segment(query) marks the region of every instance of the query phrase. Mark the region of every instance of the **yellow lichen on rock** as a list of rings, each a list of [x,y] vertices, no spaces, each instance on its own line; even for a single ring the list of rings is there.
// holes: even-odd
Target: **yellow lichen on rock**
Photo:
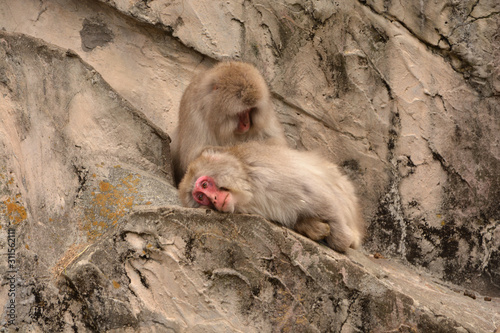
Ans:
[[[140,181],[139,175],[130,174],[121,179],[117,185],[113,185],[111,182],[103,180],[99,182],[98,189],[91,192],[91,198],[90,207],[85,210],[85,216],[83,226],[83,230],[87,231],[88,240],[94,240],[99,237],[111,226],[117,224],[120,219],[127,214],[132,207],[137,196],[137,186]]]
[[[18,201],[22,195],[18,194],[13,198],[9,198],[2,203],[6,206],[5,207],[2,212],[8,216],[9,222],[16,225],[27,219],[27,213],[25,207]]]

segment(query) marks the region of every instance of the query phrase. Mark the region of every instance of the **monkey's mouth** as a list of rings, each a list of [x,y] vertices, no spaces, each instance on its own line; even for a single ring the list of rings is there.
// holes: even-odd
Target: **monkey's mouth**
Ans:
[[[245,110],[237,115],[238,117],[238,125],[236,131],[236,133],[241,134],[248,132],[251,127],[251,118],[250,114],[252,110],[252,108]]]
[[[225,197],[221,206],[221,211],[225,211],[225,207],[228,196],[229,198],[229,193],[227,193]]]

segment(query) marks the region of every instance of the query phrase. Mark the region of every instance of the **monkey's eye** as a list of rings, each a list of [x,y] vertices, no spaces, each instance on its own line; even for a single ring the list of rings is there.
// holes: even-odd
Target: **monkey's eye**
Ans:
[[[210,200],[204,193],[200,192],[193,192],[193,194],[192,194],[195,201],[199,204],[203,206],[209,206],[211,205],[211,201]]]
[[[201,184],[201,185],[203,189],[206,189],[208,187],[208,183],[206,181]]]

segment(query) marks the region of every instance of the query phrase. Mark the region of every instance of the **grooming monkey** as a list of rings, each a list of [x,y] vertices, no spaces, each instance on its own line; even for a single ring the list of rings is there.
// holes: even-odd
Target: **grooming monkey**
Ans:
[[[196,76],[189,85],[183,94],[180,104],[178,123],[172,142],[172,155],[175,181],[177,185],[185,173],[189,163],[198,156],[205,146],[226,146],[253,140],[264,141],[269,144],[287,145],[283,129],[277,118],[273,109],[269,91],[264,79],[257,69],[251,64],[239,62],[223,62]]]
[[[345,252],[349,247],[356,248],[361,244],[365,230],[364,223],[354,188],[348,178],[339,171],[338,167],[320,156],[312,152],[296,151],[284,146],[268,145],[253,141],[230,147],[208,147],[203,150],[200,156],[191,163],[179,186],[179,194],[182,204],[189,207],[198,207],[205,206],[222,212],[258,214],[268,219],[293,229],[314,240],[325,239],[328,245],[336,251]]]

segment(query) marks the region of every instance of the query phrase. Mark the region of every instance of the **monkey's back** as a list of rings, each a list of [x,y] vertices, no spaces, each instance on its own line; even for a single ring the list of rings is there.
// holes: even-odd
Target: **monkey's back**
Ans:
[[[233,149],[232,153],[241,160],[254,187],[255,212],[292,228],[299,216],[317,216],[325,218],[322,213],[330,206],[332,210],[339,211],[338,206],[353,206],[352,199],[355,198],[354,188],[346,176],[341,174],[337,166],[315,152],[301,151],[294,150],[286,147],[267,145],[257,142],[251,142],[239,145],[237,149]],[[281,207],[288,207],[284,211]]]

